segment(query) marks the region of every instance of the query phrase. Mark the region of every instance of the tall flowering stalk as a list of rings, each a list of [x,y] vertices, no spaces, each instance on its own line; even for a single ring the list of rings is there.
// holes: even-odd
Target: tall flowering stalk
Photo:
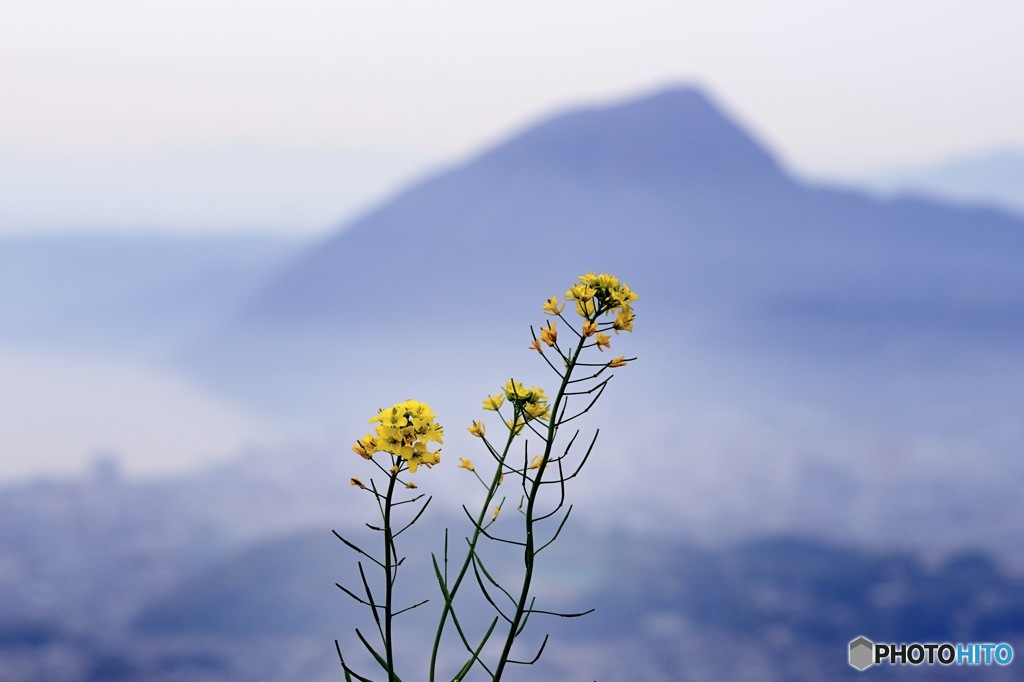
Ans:
[[[400,485],[407,489],[416,489],[415,482],[403,480],[403,474],[416,472],[420,465],[428,468],[440,462],[440,451],[428,451],[428,443],[443,443],[443,428],[434,421],[435,415],[426,404],[413,400],[408,400],[381,411],[369,421],[378,424],[374,433],[368,433],[353,446],[354,452],[375,465],[387,478],[386,492],[380,492],[372,478],[369,487],[357,478],[350,479],[352,485],[375,496],[383,526],[369,526],[383,535],[383,561],[377,558],[335,532],[336,536],[359,554],[367,558],[382,570],[384,575],[384,603],[377,602],[361,561],[357,563],[366,599],[337,583],[337,586],[358,602],[370,608],[380,636],[383,653],[371,644],[359,629],[355,630],[359,639],[387,673],[389,681],[400,679],[395,673],[394,644],[392,623],[396,615],[423,605],[425,601],[397,610],[393,604],[394,588],[401,561],[394,540],[417,521],[431,501],[429,497],[409,522],[396,532],[393,514],[397,506],[417,503],[423,496],[419,495],[400,501],[395,500],[396,487]],[[352,672],[344,661],[340,645],[335,643],[347,679],[367,679]],[[378,452],[389,456],[383,465],[379,458],[373,458]]]
[[[502,437],[495,443],[488,438],[485,421],[474,420],[467,430],[482,441],[494,467],[489,477],[482,476],[470,459],[461,457],[459,467],[471,472],[486,492],[477,514],[462,506],[471,526],[462,560],[449,564],[447,534],[442,558],[431,556],[442,601],[430,657],[429,680],[462,680],[475,669],[494,682],[502,678],[509,664],[529,665],[538,661],[547,643],[547,635],[532,658],[514,657],[515,643],[533,614],[576,618],[587,613],[559,613],[537,608],[532,591],[537,556],[557,539],[573,508],[566,505],[566,483],[577,477],[596,443],[597,431],[575,466],[568,466],[570,452],[580,432],[575,431],[559,455],[556,449],[560,427],[588,412],[604,392],[612,375],[607,370],[624,366],[636,358],[594,356],[611,348],[611,332],[633,331],[633,303],[638,296],[612,275],[587,273],[565,293],[564,302],[553,296],[541,308],[552,319],[538,330],[531,327],[531,349],[536,350],[558,378],[558,388],[550,399],[545,389],[508,379],[499,392],[484,399],[482,408],[500,417]],[[410,527],[426,509],[428,498],[410,522],[394,533],[391,513],[394,506],[418,501],[421,496],[393,503],[394,490],[403,471],[415,472],[418,465],[432,466],[440,456],[425,449],[428,442],[441,442],[441,431],[428,407],[412,400],[382,411],[371,421],[379,423],[376,434],[368,434],[354,446],[356,453],[374,462],[389,478],[386,494],[353,478],[353,484],[374,494],[378,501],[384,527],[372,527],[384,534],[384,561],[378,560],[343,538],[347,545],[370,559],[385,572],[385,603],[377,604],[360,561],[359,568],[366,599],[339,585],[348,595],[371,609],[382,640],[383,654],[370,644],[358,628],[356,634],[391,680],[395,679],[391,618],[426,602],[395,611],[391,602],[394,579],[399,563],[393,539]],[[471,638],[457,612],[456,599],[471,571],[478,594],[496,614],[482,634]],[[486,566],[479,550],[481,539],[514,549],[522,555],[522,571],[514,585],[506,586]],[[516,481],[520,498],[516,508],[521,520],[515,532],[493,530],[507,498],[498,501],[499,489],[507,475]],[[452,675],[439,673],[439,656],[448,626],[454,628],[459,645],[466,651],[465,663]],[[544,509],[541,501],[543,487],[553,485],[559,496]],[[336,642],[346,679],[369,680],[353,671],[346,663]],[[375,451],[392,454],[390,470],[372,458]],[[555,528],[542,538],[542,522],[554,522]],[[522,442],[522,459],[511,456],[516,442]],[[568,302],[574,307],[576,316],[564,314]],[[559,338],[558,320],[568,332]]]

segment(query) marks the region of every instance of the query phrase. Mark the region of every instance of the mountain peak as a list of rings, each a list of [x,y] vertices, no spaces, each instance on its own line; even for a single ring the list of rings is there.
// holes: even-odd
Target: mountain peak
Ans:
[[[478,161],[487,166],[530,168],[531,172],[546,167],[594,178],[649,180],[703,184],[766,182],[776,182],[784,178],[784,173],[770,153],[746,133],[701,90],[691,87],[672,87],[643,97],[609,105],[578,108],[540,123],[481,156]]]

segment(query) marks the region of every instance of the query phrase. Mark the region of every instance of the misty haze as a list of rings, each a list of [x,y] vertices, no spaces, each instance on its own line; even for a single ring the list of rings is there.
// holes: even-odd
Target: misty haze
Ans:
[[[364,617],[333,586],[353,570],[331,528],[358,530],[349,480],[361,462],[350,450],[372,409],[412,396],[429,403],[448,427],[444,461],[421,481],[435,497],[433,526],[459,524],[457,460],[480,446],[464,429],[512,368],[527,383],[549,379],[528,345],[543,302],[584,271],[613,272],[637,291],[636,333],[621,343],[640,359],[617,373],[610,393],[588,417],[602,434],[579,485],[567,538],[539,579],[542,593],[566,609],[598,609],[585,619],[551,625],[552,649],[523,680],[857,680],[846,660],[847,642],[864,633],[896,641],[1020,641],[1024,630],[1024,462],[1024,267],[1024,213],[1010,200],[997,203],[932,186],[928,193],[834,186],[798,175],[702,88],[672,87],[608,105],[580,107],[534,122],[466,159],[425,173],[319,238],[284,237],[240,230],[230,236],[70,234],[0,237],[0,404],[8,418],[0,443],[0,680],[342,680],[332,645]],[[1013,679],[1013,669],[929,670],[930,679]],[[773,649],[799,645],[801,654],[773,663]],[[907,671],[880,668],[865,674],[892,680]]]

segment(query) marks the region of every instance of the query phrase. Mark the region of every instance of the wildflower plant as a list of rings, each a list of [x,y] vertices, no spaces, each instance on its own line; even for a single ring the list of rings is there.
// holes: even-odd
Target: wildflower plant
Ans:
[[[590,613],[560,613],[539,608],[532,590],[538,556],[557,539],[573,508],[566,503],[566,483],[578,476],[597,442],[597,429],[580,457],[569,458],[580,432],[576,429],[567,441],[559,438],[561,428],[588,412],[604,392],[611,378],[610,369],[622,367],[636,358],[601,356],[612,344],[611,332],[633,331],[635,292],[612,275],[588,273],[571,286],[562,299],[551,297],[541,308],[550,319],[538,329],[531,327],[531,345],[557,377],[557,389],[550,395],[542,388],[508,378],[498,392],[483,398],[483,411],[495,413],[490,428],[499,435],[489,439],[486,420],[473,420],[467,430],[482,442],[487,467],[461,456],[458,466],[474,477],[485,493],[476,513],[463,506],[469,525],[461,558],[450,557],[447,530],[442,556],[430,555],[440,597],[427,679],[457,682],[471,674],[497,682],[511,665],[530,665],[538,661],[549,639],[546,634],[535,652],[520,653],[514,645],[533,615],[576,617]],[[350,479],[353,486],[374,496],[381,518],[381,525],[366,525],[383,536],[380,558],[335,533],[339,539],[358,554],[359,593],[338,583],[339,588],[371,611],[380,641],[373,644],[358,627],[354,634],[391,682],[402,679],[397,675],[393,621],[399,615],[428,603],[427,599],[405,607],[394,603],[396,577],[404,559],[399,557],[395,540],[420,518],[431,501],[418,494],[398,500],[403,490],[416,488],[410,477],[421,466],[429,468],[440,462],[439,450],[430,451],[430,443],[442,444],[443,431],[427,404],[409,400],[381,410],[371,420],[377,429],[358,440],[352,450],[375,466],[387,484]],[[522,568],[511,582],[486,565],[482,546],[486,542],[510,549],[522,557]],[[495,613],[488,624],[475,633],[460,617],[466,599],[463,589],[471,575],[476,595]],[[336,648],[346,680],[371,680],[350,667],[337,640]],[[494,527],[512,495],[518,522]],[[364,559],[383,573],[383,589],[366,574]],[[456,659],[441,657],[442,646],[452,642],[463,654]],[[409,520],[400,522],[396,513],[401,505],[410,505]],[[515,485],[513,493],[498,494],[507,477]],[[449,660],[464,661],[450,670],[441,670]],[[420,646],[421,637],[406,646]]]

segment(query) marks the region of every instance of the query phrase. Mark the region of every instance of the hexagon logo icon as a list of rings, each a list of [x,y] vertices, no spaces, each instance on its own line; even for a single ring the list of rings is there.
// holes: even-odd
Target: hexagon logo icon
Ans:
[[[861,636],[849,642],[849,664],[861,672],[873,664],[874,655],[873,652],[874,644],[865,637]]]

